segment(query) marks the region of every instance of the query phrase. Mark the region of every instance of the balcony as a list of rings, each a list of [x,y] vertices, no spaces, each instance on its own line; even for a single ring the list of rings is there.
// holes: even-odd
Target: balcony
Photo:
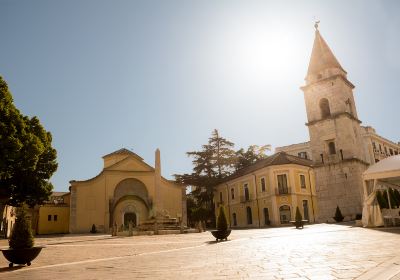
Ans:
[[[276,188],[275,191],[275,195],[279,196],[280,195],[287,195],[292,193],[291,188],[292,187],[285,187],[287,188],[281,187],[283,188]]]
[[[249,202],[253,200],[254,200],[253,196],[249,195],[250,196],[240,196],[240,202],[243,203]]]

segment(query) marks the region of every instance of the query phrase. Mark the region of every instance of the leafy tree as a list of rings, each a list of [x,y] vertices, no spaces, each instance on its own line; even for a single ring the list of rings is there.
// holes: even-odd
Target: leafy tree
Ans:
[[[22,208],[18,211],[15,224],[12,230],[11,235],[9,241],[9,246],[13,249],[32,248],[34,244],[34,241],[30,224],[31,223],[27,220],[25,211],[22,206]]]
[[[191,194],[193,200],[188,201],[187,208],[191,221],[204,221],[211,220],[214,225],[215,219],[213,198],[214,188],[225,178],[230,175],[238,169],[252,164],[256,161],[265,157],[265,151],[271,148],[269,145],[263,146],[252,145],[247,150],[241,149],[238,151],[233,150],[234,143],[221,136],[216,128],[212,133],[207,144],[203,145],[201,151],[195,151],[187,152],[188,156],[193,158],[193,170],[192,174],[175,175],[175,178],[178,183],[189,185],[195,187]]]
[[[56,156],[56,151],[51,145],[52,139],[51,134],[44,129],[36,117],[30,118],[21,114],[13,103],[12,96],[5,81],[0,75],[0,185],[0,214],[3,211],[5,204],[16,206],[26,203],[31,206],[46,200],[51,193],[53,186],[48,180],[57,169]]]
[[[259,160],[266,158],[266,156],[265,152],[271,150],[271,146],[269,145],[260,146],[256,145],[250,145],[246,151],[242,148],[235,152],[236,158],[235,169],[238,170],[254,163]]]

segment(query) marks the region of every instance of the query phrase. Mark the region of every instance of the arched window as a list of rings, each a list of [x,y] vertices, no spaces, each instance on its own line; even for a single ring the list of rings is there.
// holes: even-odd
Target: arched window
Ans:
[[[286,205],[284,205],[279,208],[280,216],[280,220],[281,224],[285,224],[290,222],[291,218],[290,206]]]
[[[231,188],[231,198],[234,199],[235,197],[234,188]]]
[[[333,142],[329,142],[328,144],[329,150],[329,154],[334,155],[332,154],[336,154],[336,152],[335,143]]]
[[[233,226],[237,226],[237,220],[236,213],[233,213]]]
[[[321,99],[319,104],[321,112],[321,118],[324,118],[322,119],[329,117],[331,115],[330,110],[329,102],[326,98],[322,98],[324,99]]]
[[[252,212],[251,207],[248,206],[246,209],[247,213],[247,224],[252,224]]]

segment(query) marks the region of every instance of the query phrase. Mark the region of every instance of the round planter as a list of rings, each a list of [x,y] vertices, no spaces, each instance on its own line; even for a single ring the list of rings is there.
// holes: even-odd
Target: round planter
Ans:
[[[21,265],[25,264],[29,266],[31,265],[31,261],[35,259],[39,254],[43,247],[39,246],[37,247],[18,249],[3,249],[1,250],[4,256],[10,263],[9,262],[9,267],[11,267],[15,264],[21,264]]]
[[[216,241],[221,240],[227,240],[227,237],[230,235],[231,231],[230,229],[226,230],[217,230],[211,231],[212,235],[216,238]]]

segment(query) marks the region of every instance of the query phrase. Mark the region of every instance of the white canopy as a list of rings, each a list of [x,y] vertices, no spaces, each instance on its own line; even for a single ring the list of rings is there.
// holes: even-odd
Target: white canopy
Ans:
[[[378,204],[376,198],[376,189],[378,181],[388,183],[393,186],[396,186],[400,187],[400,155],[395,155],[384,159],[375,164],[370,166],[362,175],[364,184],[364,200],[362,220],[363,226],[366,227],[382,226],[383,222],[382,215]],[[373,181],[373,187],[372,192],[368,195],[367,186],[367,181],[371,180]],[[390,202],[389,196],[388,198]]]
[[[395,184],[400,185],[400,155],[394,155],[396,156],[391,156],[382,160],[377,163],[370,166],[363,174],[363,180],[370,180],[379,179],[379,180]]]

